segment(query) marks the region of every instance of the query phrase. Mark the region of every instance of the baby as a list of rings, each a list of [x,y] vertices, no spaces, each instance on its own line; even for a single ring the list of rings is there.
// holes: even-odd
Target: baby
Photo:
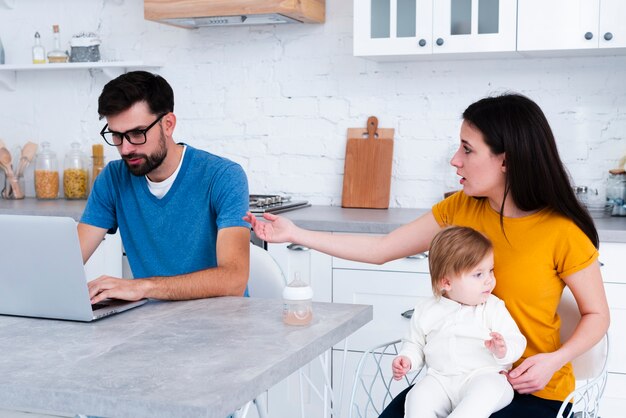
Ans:
[[[434,297],[415,306],[408,334],[404,339],[401,351],[392,364],[393,377],[399,381],[407,372],[427,366],[427,373],[408,393],[405,404],[405,417],[411,418],[440,417],[486,418],[509,404],[513,398],[513,390],[502,371],[509,371],[513,363],[520,358],[526,346],[526,340],[507,310],[503,301],[491,294],[495,286],[493,248],[491,242],[479,232],[467,227],[448,227],[437,234],[430,245],[429,264]]]

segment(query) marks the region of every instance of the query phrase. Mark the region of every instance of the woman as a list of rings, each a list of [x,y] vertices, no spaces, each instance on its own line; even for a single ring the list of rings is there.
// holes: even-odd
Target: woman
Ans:
[[[351,260],[380,264],[427,250],[431,240],[441,228],[451,225],[468,226],[483,232],[494,243],[495,275],[499,279],[493,293],[503,300],[528,342],[524,354],[507,376],[516,393],[512,404],[491,416],[499,418],[519,417],[554,418],[565,396],[574,389],[574,378],[570,361],[593,346],[605,333],[609,324],[609,312],[598,262],[598,235],[591,218],[577,200],[559,156],[553,134],[541,109],[530,99],[515,93],[481,99],[464,110],[460,135],[460,146],[451,161],[459,176],[463,190],[434,205],[430,212],[382,237],[335,235],[301,229],[286,219],[268,214],[263,216],[268,222],[257,221],[250,213],[246,218],[260,238],[272,242],[295,242],[335,256]],[[562,291],[567,284],[578,302],[581,319],[572,337],[562,346],[559,338],[559,320],[556,314]],[[387,418],[403,416],[405,390],[380,416]]]

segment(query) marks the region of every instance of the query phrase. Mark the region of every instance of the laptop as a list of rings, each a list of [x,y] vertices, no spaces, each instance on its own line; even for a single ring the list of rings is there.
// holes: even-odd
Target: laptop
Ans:
[[[14,215],[0,215],[0,314],[9,315],[58,319],[88,322],[119,313],[146,303],[146,299],[133,302],[118,300],[105,300],[91,307],[88,289],[77,232],[77,223],[70,217]]]

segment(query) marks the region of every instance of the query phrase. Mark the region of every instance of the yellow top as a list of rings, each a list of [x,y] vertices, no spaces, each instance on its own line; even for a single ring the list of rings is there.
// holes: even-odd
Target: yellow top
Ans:
[[[523,356],[514,366],[518,365],[526,358],[539,353],[553,352],[561,346],[559,331],[560,319],[556,312],[565,283],[561,279],[588,266],[597,259],[598,253],[591,241],[570,219],[549,209],[544,209],[531,215],[519,218],[503,218],[504,233],[501,226],[499,213],[493,210],[486,199],[476,199],[459,192],[433,206],[432,210],[435,218],[441,226],[455,225],[472,227],[488,236],[494,245],[495,276],[497,283],[493,293],[503,300],[528,342]],[[570,362],[554,374],[544,389],[533,394],[541,398],[561,401],[576,387]]]

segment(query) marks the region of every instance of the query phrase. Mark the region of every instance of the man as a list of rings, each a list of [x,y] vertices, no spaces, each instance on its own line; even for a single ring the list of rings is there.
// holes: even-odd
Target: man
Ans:
[[[108,144],[117,148],[121,159],[109,163],[97,178],[78,227],[83,261],[87,261],[108,231],[119,229],[134,280],[102,276],[88,283],[92,304],[107,298],[134,300],[145,298],[179,300],[229,295],[243,295],[249,273],[249,224],[242,220],[248,208],[248,186],[245,174],[240,166],[231,161],[174,141],[173,134],[176,123],[173,92],[166,79],[141,70],[122,75],[106,84],[99,98],[98,112],[107,122],[100,134]]]

